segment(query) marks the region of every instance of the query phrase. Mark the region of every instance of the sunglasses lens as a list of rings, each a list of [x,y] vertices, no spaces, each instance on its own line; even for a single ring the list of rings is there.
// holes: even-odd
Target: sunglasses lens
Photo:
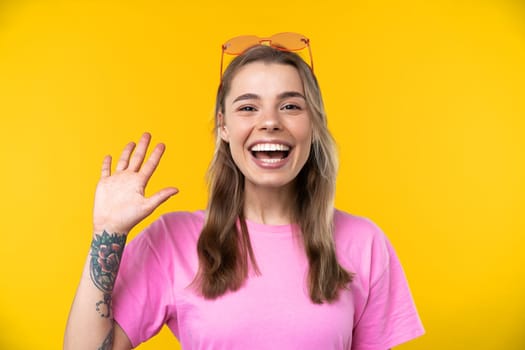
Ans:
[[[300,34],[291,32],[282,32],[266,38],[251,35],[239,36],[231,39],[222,45],[221,66],[221,80],[222,82],[223,68],[228,66],[232,59],[230,56],[241,55],[248,49],[254,46],[261,45],[268,45],[274,48],[284,51],[293,51],[301,57],[306,63],[310,62],[310,67],[313,71],[313,61],[311,55],[311,50],[309,44],[309,39]],[[303,49],[308,48],[308,51],[305,53]],[[309,57],[302,57],[307,53]],[[225,56],[226,53],[229,56]]]
[[[280,33],[273,35],[270,39],[273,47],[281,48],[293,51],[301,50],[307,47],[308,42],[307,38],[297,33],[286,32],[284,33]]]
[[[228,41],[223,45],[224,53],[232,55],[239,55],[243,53],[247,49],[252,46],[259,44],[259,38],[256,36],[238,36]]]

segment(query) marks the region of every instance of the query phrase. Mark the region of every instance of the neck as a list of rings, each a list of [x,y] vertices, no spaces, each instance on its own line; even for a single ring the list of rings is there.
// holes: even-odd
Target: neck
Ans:
[[[292,209],[294,204],[292,194],[293,188],[291,183],[284,188],[266,188],[257,187],[246,183],[245,189],[244,214],[246,219],[258,223],[273,225],[282,225],[292,223]]]

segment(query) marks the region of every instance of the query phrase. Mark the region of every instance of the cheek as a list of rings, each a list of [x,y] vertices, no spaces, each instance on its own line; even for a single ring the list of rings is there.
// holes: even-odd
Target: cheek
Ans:
[[[300,126],[296,128],[295,133],[296,136],[301,143],[307,143],[311,144],[313,142],[314,132],[311,124],[310,123],[306,124],[305,122],[305,124]]]
[[[244,123],[237,121],[234,123],[230,121],[230,122],[225,125],[226,129],[225,130],[230,142],[236,142],[234,143],[244,142],[248,137],[250,133],[251,128],[248,123]]]
[[[229,147],[232,154],[236,154],[243,152],[247,138],[250,134],[245,130],[236,125],[235,127],[231,127],[227,128],[227,134]]]

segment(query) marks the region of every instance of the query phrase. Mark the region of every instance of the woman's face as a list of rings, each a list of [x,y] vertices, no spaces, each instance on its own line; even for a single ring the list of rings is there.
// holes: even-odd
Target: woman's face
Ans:
[[[229,144],[233,160],[244,175],[246,186],[273,188],[280,188],[291,183],[303,167],[309,156],[312,140],[312,125],[304,94],[303,84],[295,67],[282,64],[255,62],[244,66],[237,72],[232,81],[230,90],[224,100],[224,116],[220,112],[218,118],[221,124],[220,137]]]

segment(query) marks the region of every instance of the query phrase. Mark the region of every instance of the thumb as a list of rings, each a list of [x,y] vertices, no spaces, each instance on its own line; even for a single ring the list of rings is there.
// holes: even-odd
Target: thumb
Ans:
[[[170,188],[165,188],[157,192],[151,196],[147,199],[146,207],[148,208],[150,212],[154,211],[155,209],[167,200],[172,196],[178,193],[179,191],[178,189],[173,187],[168,187]]]

